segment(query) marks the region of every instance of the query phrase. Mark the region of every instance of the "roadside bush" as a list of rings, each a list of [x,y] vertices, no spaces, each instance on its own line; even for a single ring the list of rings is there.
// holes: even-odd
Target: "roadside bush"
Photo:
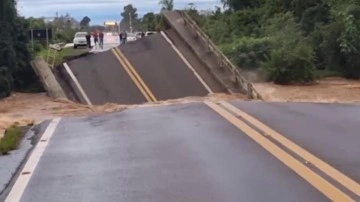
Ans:
[[[273,81],[278,84],[303,83],[312,82],[315,78],[314,72],[313,55],[311,47],[305,45],[301,45],[290,51],[284,48],[272,50],[270,57],[266,61],[262,63],[262,67],[267,74],[269,80]]]
[[[272,43],[271,39],[267,37],[261,38],[246,37],[242,37],[233,42],[233,43],[220,46],[221,49],[228,58],[236,65],[241,68],[249,69],[252,68],[256,68],[260,66],[261,62],[265,61],[265,60],[269,55],[272,47]]]
[[[0,140],[0,154],[4,155],[8,154],[9,151],[16,149],[23,135],[22,131],[19,127],[13,126],[15,127],[8,128],[5,133],[4,137],[1,139]]]
[[[278,84],[301,83],[305,83],[313,81],[315,79],[314,72],[314,53],[313,48],[303,36],[299,24],[296,23],[294,18],[291,13],[286,13],[277,15],[268,21],[265,29],[267,34],[275,43],[269,57],[262,64],[262,69],[266,72],[268,79],[273,81]]]
[[[44,45],[40,42],[38,41],[34,41],[34,52],[36,53],[40,52],[44,49],[46,49],[46,45]]]

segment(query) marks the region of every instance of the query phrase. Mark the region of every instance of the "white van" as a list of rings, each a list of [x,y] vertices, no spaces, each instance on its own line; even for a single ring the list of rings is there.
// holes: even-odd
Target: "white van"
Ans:
[[[87,46],[87,43],[86,38],[87,32],[76,32],[76,33],[73,40],[74,48],[75,49],[79,46]]]

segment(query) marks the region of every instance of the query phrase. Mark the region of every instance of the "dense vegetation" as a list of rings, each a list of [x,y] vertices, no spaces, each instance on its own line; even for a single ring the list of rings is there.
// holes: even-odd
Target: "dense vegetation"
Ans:
[[[18,15],[16,8],[16,0],[1,0],[0,3],[0,83],[0,98],[9,96],[11,91],[30,92],[39,91],[43,90],[42,86],[32,68],[30,64],[31,59],[46,48],[46,41],[35,41],[33,47],[29,40],[28,31],[31,29],[37,29],[48,28],[53,30],[53,37],[50,43],[63,42],[71,42],[76,31],[77,31],[83,27],[89,27],[90,18],[86,17],[79,23],[68,14],[64,16],[58,16],[50,23],[46,23],[44,18],[30,18],[26,19]]]
[[[27,47],[28,45],[27,28],[30,26],[27,20],[17,15],[17,11],[15,5],[15,0],[1,0],[0,3],[0,74],[0,97],[8,96],[12,90],[22,90],[30,88],[38,83],[37,78],[30,65],[31,55]]]
[[[253,70],[260,70],[266,73],[268,79],[281,84],[296,82],[312,82],[316,77],[316,73],[322,70],[329,72],[336,72],[348,78],[360,79],[360,1],[354,0],[240,0],[221,0],[227,10],[221,12],[219,7],[215,12],[205,15],[193,10],[191,15],[203,29],[234,63],[242,69]]]

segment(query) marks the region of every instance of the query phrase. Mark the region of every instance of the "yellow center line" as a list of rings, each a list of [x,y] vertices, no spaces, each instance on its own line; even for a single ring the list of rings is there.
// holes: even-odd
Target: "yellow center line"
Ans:
[[[157,100],[156,98],[150,90],[149,88],[142,79],[130,62],[127,59],[124,55],[119,48],[115,48],[115,50],[127,65],[128,66],[130,70],[133,74],[138,80],[143,87],[144,89],[152,100],[153,102],[157,102]]]
[[[360,197],[360,187],[359,183],[358,183],[336,169],[317,157],[306,150],[285,137],[285,136],[277,132],[245,112],[227,102],[220,102],[221,105],[234,113],[239,116],[240,116],[259,129],[267,134],[287,148],[298,155],[302,158],[309,162],[345,187]]]
[[[307,167],[301,162],[296,159],[269,140],[262,135],[258,132],[236,117],[229,112],[224,109],[216,104],[211,102],[205,102],[205,104],[224,118],[246,134],[249,137],[264,148],[267,151],[287,166],[318,190],[331,200],[335,202],[344,202],[355,201],[352,199],[336,187],[324,179],[313,171]]]
[[[111,49],[113,53],[117,59],[123,67],[135,84],[144,96],[148,102],[152,102],[151,98],[148,95],[140,84],[131,72],[124,62],[117,53],[114,49]]]

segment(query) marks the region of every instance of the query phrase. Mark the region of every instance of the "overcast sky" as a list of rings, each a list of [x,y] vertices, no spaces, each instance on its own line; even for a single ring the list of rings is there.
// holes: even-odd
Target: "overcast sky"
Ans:
[[[57,11],[59,15],[69,13],[73,17],[80,20],[86,15],[91,18],[91,24],[103,24],[104,21],[109,20],[120,20],[120,12],[122,12],[124,6],[130,3],[138,9],[139,17],[148,12],[157,12],[161,9],[158,4],[158,0],[18,0],[18,9],[21,15],[28,17],[32,16],[35,17],[54,17]],[[220,0],[174,0],[175,8],[179,9],[187,7],[189,3],[194,3],[197,8],[202,10],[213,9],[219,5]]]

